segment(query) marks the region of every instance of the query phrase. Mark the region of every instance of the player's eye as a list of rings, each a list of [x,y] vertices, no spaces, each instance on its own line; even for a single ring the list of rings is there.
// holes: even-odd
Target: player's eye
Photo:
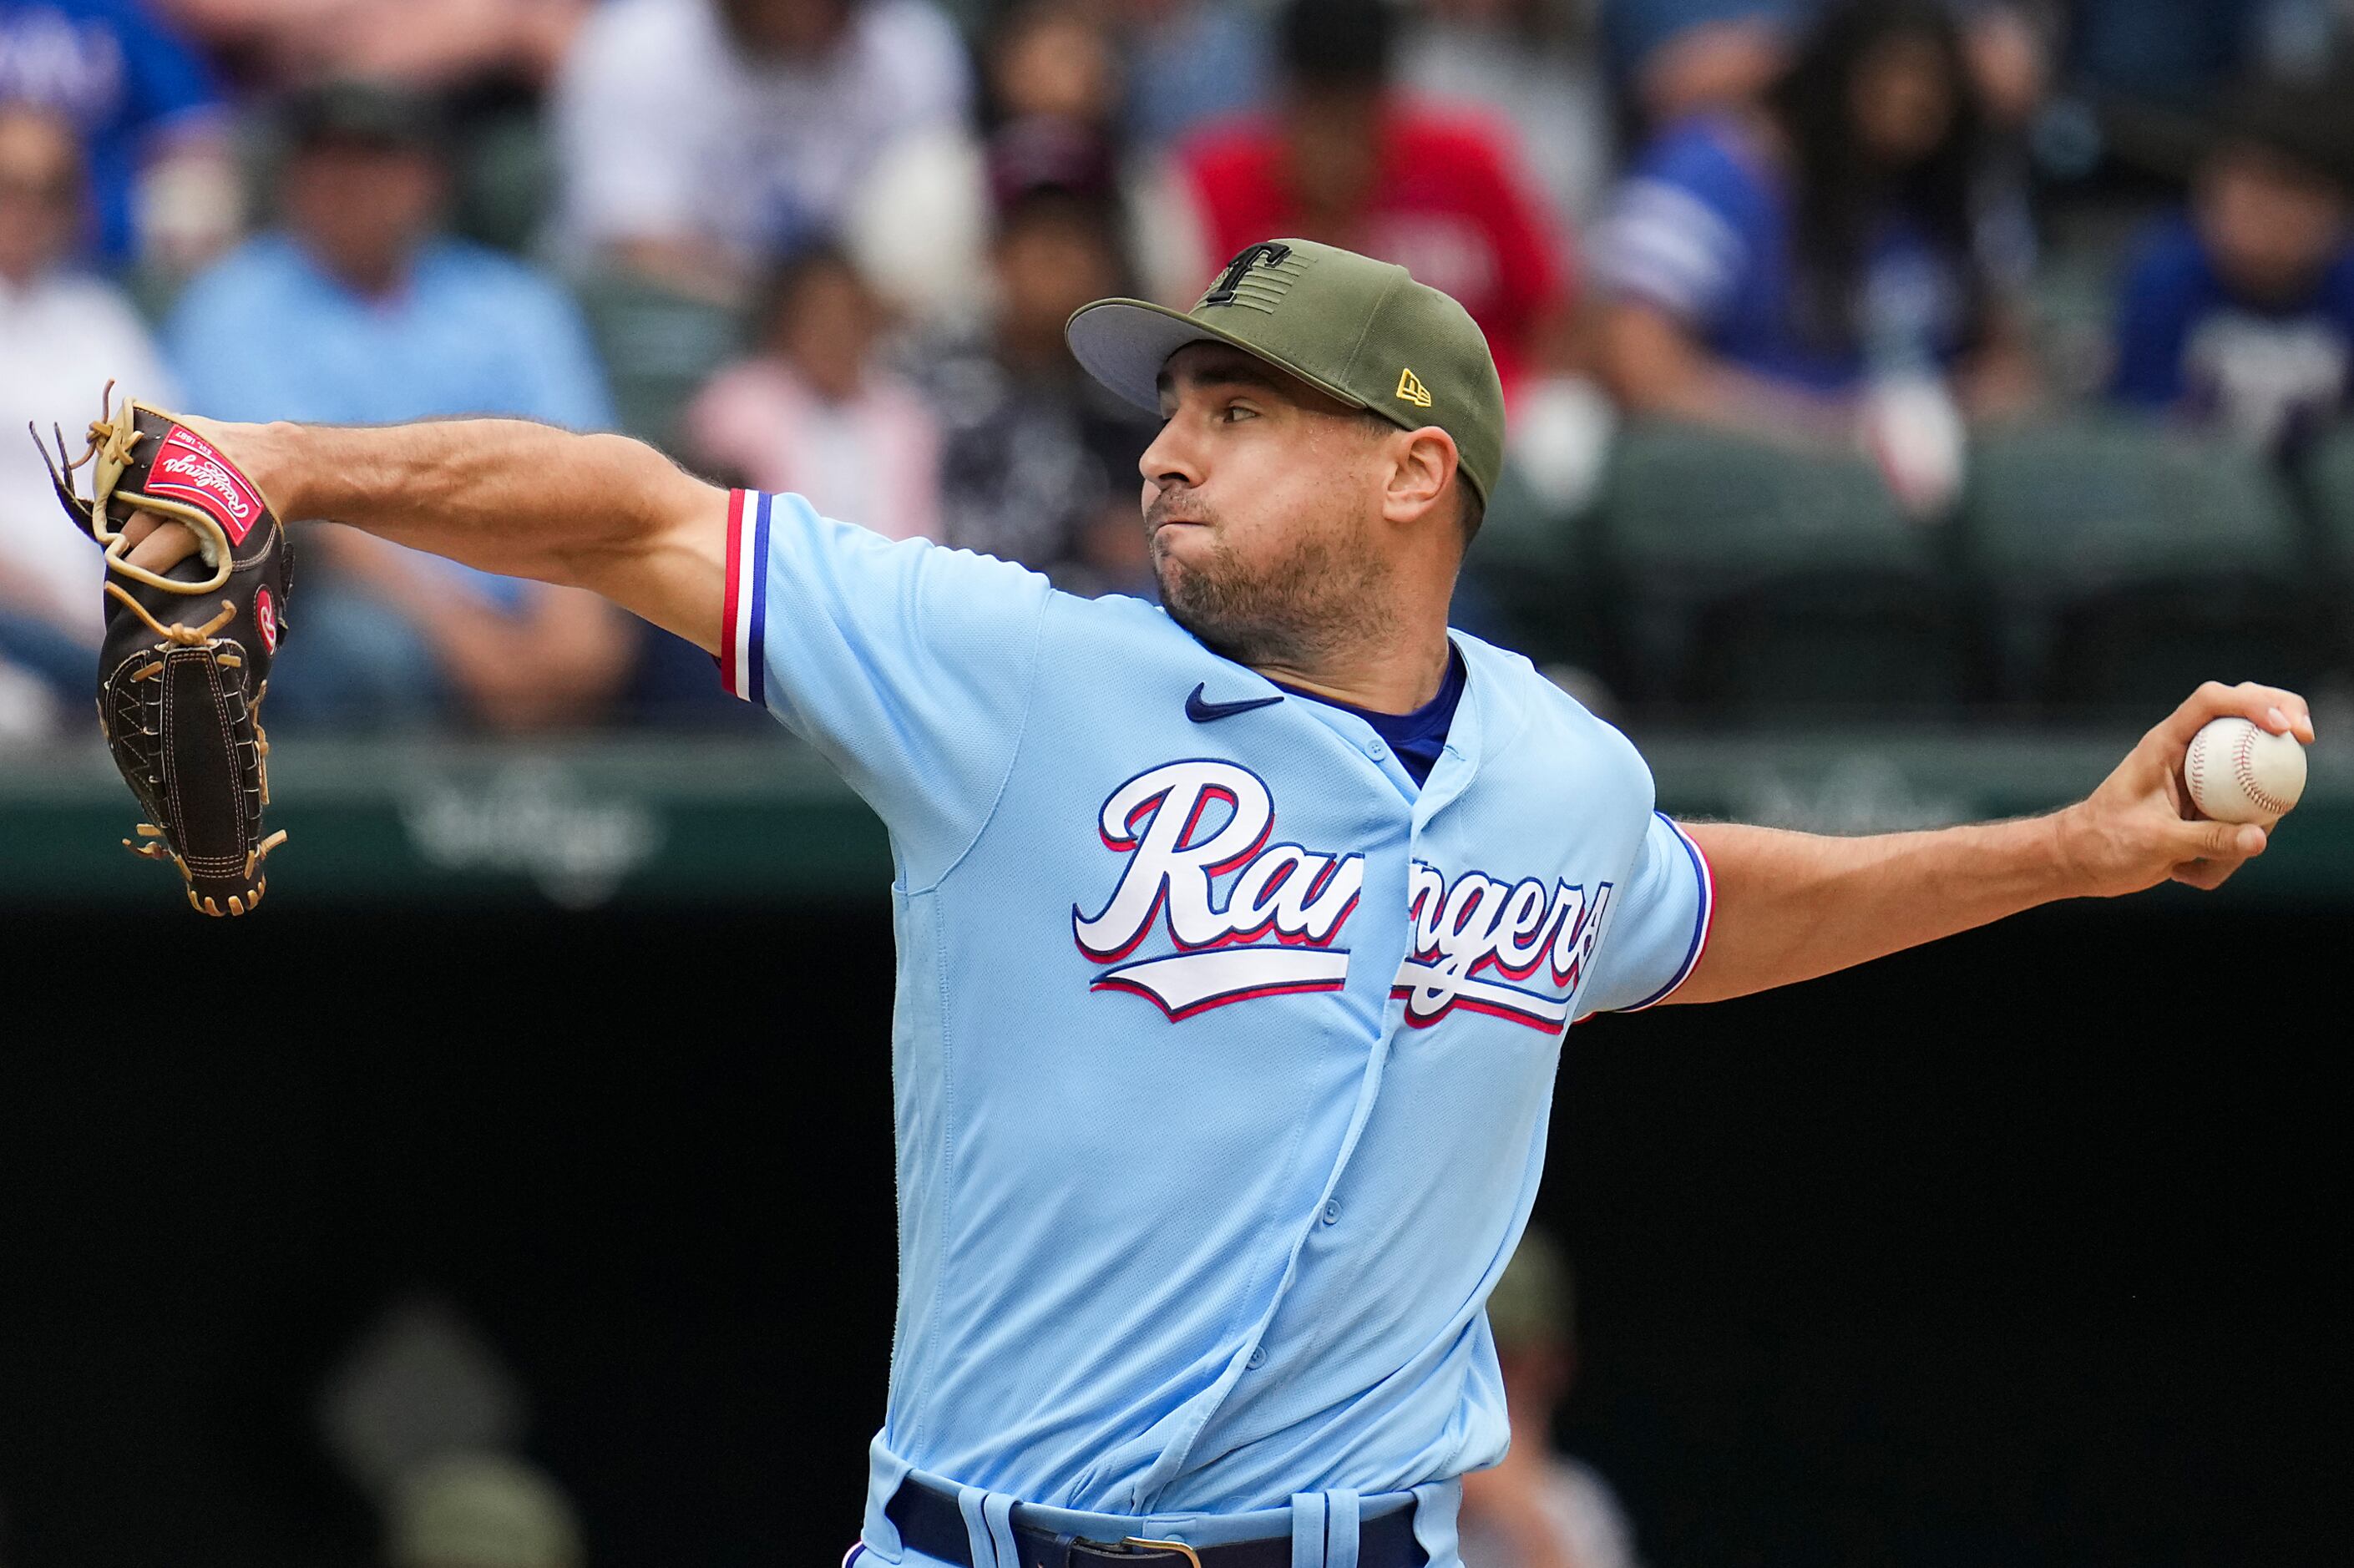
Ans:
[[[1257,417],[1257,410],[1241,403],[1230,403],[1224,406],[1220,412],[1221,420],[1229,423]]]

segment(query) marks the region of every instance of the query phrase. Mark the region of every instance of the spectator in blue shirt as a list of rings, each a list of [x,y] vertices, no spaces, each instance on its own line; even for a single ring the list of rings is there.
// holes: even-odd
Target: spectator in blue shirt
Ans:
[[[422,100],[386,87],[334,83],[302,95],[288,109],[289,152],[278,195],[285,227],[251,240],[190,284],[166,325],[166,345],[191,411],[224,419],[372,423],[470,415],[514,416],[579,429],[610,428],[613,414],[584,323],[555,282],[514,260],[447,238],[436,221],[446,185],[437,122]],[[587,594],[482,574],[334,528],[316,538],[336,580],[310,586],[293,612],[309,647],[272,692],[272,705],[288,716],[350,694],[357,718],[420,717],[442,703],[493,727],[524,727],[585,717],[610,697],[628,671],[634,642],[614,612]]]
[[[1865,0],[1827,12],[1794,63],[1755,111],[1703,115],[1670,129],[1639,157],[1596,240],[1594,268],[1609,302],[1602,329],[1602,367],[1620,400],[1634,412],[1669,415],[1802,439],[1850,440],[1872,383],[1896,371],[1949,377],[1962,407],[1982,412],[2020,399],[2027,376],[1999,303],[2006,278],[1981,193],[1982,120],[1956,22],[1935,0]]]
[[[2346,409],[2354,382],[2354,132],[2345,102],[2346,90],[2281,85],[2251,86],[2234,96],[2225,117],[2225,135],[2201,163],[2188,209],[2161,220],[2139,245],[2121,294],[2113,394],[2120,401],[2233,434],[2256,445],[2289,452]]]
[[[167,266],[189,262],[215,249],[235,229],[236,196],[218,95],[201,60],[167,24],[139,0],[0,0],[0,101],[29,101],[59,113],[80,132],[85,143],[97,255],[111,263],[129,260],[140,240]]]

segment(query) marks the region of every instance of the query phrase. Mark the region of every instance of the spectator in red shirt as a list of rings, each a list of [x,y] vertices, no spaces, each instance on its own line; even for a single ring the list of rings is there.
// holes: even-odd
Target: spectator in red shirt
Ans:
[[[1394,8],[1382,0],[1291,0],[1280,24],[1283,90],[1275,111],[1212,124],[1182,145],[1161,190],[1149,197],[1141,255],[1169,259],[1170,270],[1150,281],[1168,299],[1189,304],[1221,264],[1245,246],[1275,236],[1295,236],[1342,246],[1406,266],[1417,280],[1454,295],[1486,332],[1509,395],[1528,371],[1564,360],[1568,296],[1567,238],[1523,170],[1509,127],[1490,114],[1414,100],[1394,86]]]

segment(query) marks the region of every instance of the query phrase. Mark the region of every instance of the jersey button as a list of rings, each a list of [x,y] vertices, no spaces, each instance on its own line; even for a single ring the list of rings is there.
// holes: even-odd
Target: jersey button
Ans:
[[[1378,762],[1384,757],[1386,750],[1384,744],[1377,737],[1367,741],[1363,747],[1364,754],[1370,758]]]
[[[1321,1213],[1322,1223],[1328,1225],[1336,1223],[1341,1212],[1341,1206],[1337,1199],[1330,1199],[1323,1206]]]
[[[1264,1347],[1255,1347],[1246,1361],[1246,1370],[1257,1370],[1263,1366],[1267,1358]]]

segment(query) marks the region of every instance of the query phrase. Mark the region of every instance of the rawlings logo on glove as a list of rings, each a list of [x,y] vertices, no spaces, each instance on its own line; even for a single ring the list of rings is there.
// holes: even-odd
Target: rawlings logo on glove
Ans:
[[[242,545],[254,523],[264,512],[262,502],[248,482],[199,437],[183,428],[175,428],[166,435],[146,486],[154,493],[193,502],[219,522],[233,545]]]
[[[150,817],[127,847],[181,870],[192,906],[210,916],[240,916],[258,905],[266,888],[260,864],[286,834],[263,835],[269,746],[258,718],[270,665],[286,631],[292,556],[285,529],[250,480],[207,441],[170,415],[133,401],[91,423],[85,454],[70,460],[60,430],[54,460],[43,445],[58,498],[77,524],[105,549],[107,620],[98,673],[101,725],[118,768]],[[199,553],[160,574],[132,562],[123,528],[140,512],[189,527]],[[91,470],[91,496],[78,495],[73,475],[87,464]]]

